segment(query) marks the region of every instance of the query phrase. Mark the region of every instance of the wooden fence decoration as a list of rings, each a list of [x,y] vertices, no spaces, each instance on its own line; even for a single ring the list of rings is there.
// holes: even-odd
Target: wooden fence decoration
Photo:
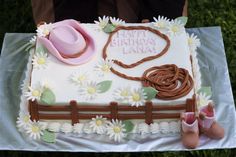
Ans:
[[[126,120],[129,119],[144,119],[147,124],[151,124],[154,119],[176,119],[180,118],[180,113],[184,111],[189,112],[196,112],[196,100],[194,95],[192,99],[187,99],[185,104],[169,105],[155,105],[150,101],[145,103],[145,106],[141,106],[137,107],[120,105],[116,102],[112,102],[106,106],[85,105],[79,104],[75,101],[71,101],[68,105],[58,106],[60,105],[44,105],[40,104],[36,101],[29,101],[29,111],[31,116],[31,120],[35,120],[37,121],[41,119],[48,120],[71,120],[72,124],[79,123],[79,120],[86,119],[90,119],[96,117],[96,115],[101,115],[111,120],[112,119]],[[158,111],[176,111],[172,113],[158,113]],[[104,112],[100,114],[95,114],[92,112],[102,112]],[[68,112],[66,113],[55,113],[57,112]],[[51,113],[45,113],[49,111]],[[82,113],[86,111],[88,113]]]

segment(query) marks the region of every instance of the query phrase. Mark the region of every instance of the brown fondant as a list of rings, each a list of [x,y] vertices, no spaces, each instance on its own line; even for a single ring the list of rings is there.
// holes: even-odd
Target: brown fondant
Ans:
[[[120,105],[116,102],[111,102],[109,106],[101,106],[81,105],[76,103],[76,101],[71,101],[69,105],[65,105],[61,106],[60,105],[54,106],[42,105],[37,103],[37,101],[29,101],[29,109],[31,117],[31,120],[35,120],[37,121],[41,119],[48,120],[71,120],[73,124],[78,123],[82,119],[90,119],[100,115],[106,118],[111,119],[118,119],[122,120],[133,119],[144,119],[147,124],[151,124],[154,119],[178,119],[180,116],[180,111],[187,110],[193,110],[195,107],[194,100],[194,96],[193,99],[189,99],[189,101],[186,101],[186,104],[168,105],[160,105],[156,106],[157,104],[153,105],[151,101],[145,103],[145,106],[135,107],[124,105]],[[177,111],[178,112],[168,113],[158,113],[158,111],[172,111]],[[92,114],[90,112],[104,112],[102,113]],[[56,113],[64,111],[68,113]],[[124,112],[127,111],[127,113]]]
[[[160,99],[166,100],[170,100],[177,99],[186,95],[192,90],[193,86],[193,80],[186,69],[182,68],[178,68],[176,65],[172,64],[167,64],[165,65],[159,66],[155,66],[148,69],[143,73],[143,76],[139,77],[129,76],[114,69],[115,68],[111,68],[112,72],[120,77],[131,80],[140,81],[142,81],[143,86],[150,86],[158,90],[156,97]],[[114,59],[113,58],[114,63],[124,68],[133,68],[145,62],[159,58],[167,52],[170,46],[170,41],[168,37],[157,30],[153,29],[149,27],[141,26],[119,26],[110,34],[106,43],[103,49],[103,51],[102,56],[104,60],[107,58],[107,49],[109,44],[111,43],[113,35],[117,33],[118,31],[123,30],[147,30],[159,36],[165,40],[167,44],[163,50],[155,55],[146,57],[138,61],[131,64],[126,64],[121,61]],[[179,87],[179,83],[181,84]]]
[[[73,124],[78,123],[79,122],[78,113],[77,102],[73,100],[70,102],[71,114],[72,125]]]
[[[165,64],[167,65],[157,66],[150,68],[144,72],[143,77],[144,78],[142,82],[143,86],[150,86],[158,90],[156,97],[160,99],[169,100],[177,99],[186,95],[190,92],[193,87],[193,81],[187,70],[180,68],[173,64]]]
[[[118,117],[118,107],[117,109],[118,105],[117,102],[112,102],[110,103],[111,117],[113,119],[117,119]]]
[[[152,102],[146,102],[145,105],[145,123],[149,124],[153,123],[153,119],[152,116],[153,114],[152,113],[153,109],[152,111],[153,107]]]

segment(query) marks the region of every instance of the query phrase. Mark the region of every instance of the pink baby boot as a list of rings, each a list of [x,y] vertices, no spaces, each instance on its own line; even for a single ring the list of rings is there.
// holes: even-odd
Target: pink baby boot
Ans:
[[[196,112],[184,112],[186,113],[181,113],[181,120],[182,138],[182,142],[185,147],[191,149],[193,149],[197,147],[199,142],[199,135],[198,120],[198,116],[194,113]]]
[[[214,105],[210,102],[209,104],[201,108],[200,109],[199,120],[199,124],[200,132],[201,132],[210,138],[215,139],[220,139],[224,137],[224,130],[215,120],[215,114],[213,106]]]

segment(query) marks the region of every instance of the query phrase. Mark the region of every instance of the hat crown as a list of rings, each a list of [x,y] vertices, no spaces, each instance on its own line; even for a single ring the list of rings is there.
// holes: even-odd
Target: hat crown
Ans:
[[[61,25],[63,26],[58,26],[54,28],[50,31],[49,39],[61,54],[69,56],[72,55],[76,54],[82,51],[86,46],[86,42],[84,38],[81,33],[74,28],[68,25]]]

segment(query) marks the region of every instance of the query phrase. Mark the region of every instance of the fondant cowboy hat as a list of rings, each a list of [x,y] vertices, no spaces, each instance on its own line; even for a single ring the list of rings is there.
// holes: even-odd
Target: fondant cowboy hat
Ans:
[[[65,63],[72,65],[77,65],[85,63],[92,58],[95,53],[95,44],[94,40],[81,26],[77,21],[73,20],[66,20],[52,24],[52,26],[49,34],[45,37],[40,37],[38,38],[41,43],[47,48],[49,52],[53,55],[59,60]]]

